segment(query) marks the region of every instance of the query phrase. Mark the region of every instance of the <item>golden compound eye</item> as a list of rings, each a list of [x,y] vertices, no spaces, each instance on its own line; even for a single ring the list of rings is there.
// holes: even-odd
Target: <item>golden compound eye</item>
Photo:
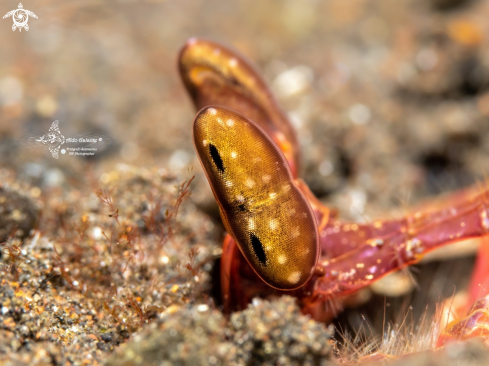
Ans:
[[[311,276],[318,260],[319,248],[316,221],[308,202],[294,183],[289,167],[283,155],[270,137],[255,123],[235,111],[222,107],[213,106],[202,109],[196,116],[193,127],[193,133],[195,148],[220,208],[221,215],[226,228],[236,241],[241,251],[251,266],[262,279],[271,286],[283,290],[291,290],[302,286]]]
[[[197,109],[212,105],[223,105],[244,114],[257,123],[275,142],[283,152],[292,170],[294,176],[296,176],[299,157],[299,151],[295,133],[285,114],[280,110],[267,85],[260,75],[248,61],[235,52],[219,44],[205,40],[192,38],[182,49],[179,56],[179,68],[182,79]],[[223,124],[233,124],[232,120],[223,120]]]

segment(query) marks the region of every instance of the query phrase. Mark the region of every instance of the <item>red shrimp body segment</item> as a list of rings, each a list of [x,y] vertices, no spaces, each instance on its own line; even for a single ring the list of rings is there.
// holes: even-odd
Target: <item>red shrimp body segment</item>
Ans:
[[[480,336],[487,337],[489,336],[489,296],[484,296],[475,302],[465,314],[457,314],[459,317],[448,324],[444,330],[443,330],[438,339],[437,346],[439,347],[443,346],[452,341],[461,341]]]

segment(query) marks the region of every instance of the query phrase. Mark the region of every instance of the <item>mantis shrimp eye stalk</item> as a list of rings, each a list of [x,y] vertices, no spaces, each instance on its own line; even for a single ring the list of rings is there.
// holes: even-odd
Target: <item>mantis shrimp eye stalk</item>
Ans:
[[[279,107],[264,80],[250,62],[236,52],[214,42],[201,39],[191,38],[182,49],[179,56],[179,70],[185,86],[198,110],[208,105],[223,105],[245,115],[259,125],[279,146],[291,168],[292,173],[295,179],[298,173],[299,151],[296,135],[287,117]]]
[[[193,127],[193,135],[195,148],[219,206],[222,219],[226,228],[235,240],[244,257],[261,279],[272,287],[282,290],[292,290],[301,287],[311,278],[319,257],[319,237],[315,216],[307,200],[294,182],[287,160],[271,138],[254,122],[232,110],[217,106],[203,108],[196,116]]]
[[[389,273],[418,262],[429,252],[442,246],[467,239],[485,236],[489,233],[489,198],[487,186],[481,191],[470,191],[402,218],[360,224],[341,221],[323,205],[297,176],[298,147],[294,132],[288,120],[278,107],[263,79],[243,57],[218,44],[206,40],[190,39],[180,53],[179,66],[183,81],[197,108],[202,108],[194,122],[194,144],[220,209],[223,222],[229,234],[224,241],[221,265],[221,284],[224,312],[244,308],[254,296],[280,295],[287,291],[298,299],[303,312],[320,321],[327,321],[337,314],[345,297],[369,285]],[[476,307],[461,321],[450,324],[440,340],[469,336],[487,328],[486,312]],[[489,284],[486,260],[489,250],[485,249],[471,285],[471,297],[467,304],[472,304],[478,297],[487,295],[487,290],[479,287],[480,283]],[[489,301],[486,297],[475,305],[486,306]],[[229,109],[215,105],[224,105],[234,109]]]

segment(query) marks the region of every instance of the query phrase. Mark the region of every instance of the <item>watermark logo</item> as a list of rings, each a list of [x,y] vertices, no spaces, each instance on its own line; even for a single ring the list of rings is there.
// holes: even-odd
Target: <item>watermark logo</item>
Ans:
[[[54,159],[59,159],[59,154],[73,156],[84,156],[88,157],[108,149],[111,144],[111,139],[100,133],[88,133],[74,137],[66,137],[61,133],[58,119],[52,123],[52,124],[47,133],[33,137],[29,137],[27,143],[31,147],[45,149],[47,148]]]
[[[18,8],[9,12],[5,15],[4,14],[3,19],[12,16],[13,20],[13,24],[12,29],[14,32],[18,27],[19,31],[21,31],[23,27],[27,32],[29,29],[28,23],[29,15],[35,18],[39,18],[34,13],[28,10],[23,9],[23,5],[19,2]]]
[[[52,124],[47,134],[44,135],[39,138],[35,139],[38,142],[40,142],[48,148],[54,158],[58,159],[59,155],[58,154],[62,145],[66,142],[65,137],[61,133],[59,129],[59,121],[57,120],[52,123]],[[63,154],[65,151],[63,148]]]

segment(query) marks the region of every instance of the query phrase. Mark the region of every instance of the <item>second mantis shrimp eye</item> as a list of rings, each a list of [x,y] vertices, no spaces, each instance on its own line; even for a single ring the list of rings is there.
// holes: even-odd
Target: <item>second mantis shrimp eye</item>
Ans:
[[[283,290],[291,290],[301,287],[309,280],[316,266],[319,254],[318,233],[314,214],[307,200],[295,184],[288,164],[283,154],[274,142],[258,125],[233,110],[217,106],[203,108],[196,116],[193,129],[195,147],[218,204],[225,227],[235,240],[247,261],[259,276],[272,287]]]
[[[299,160],[299,150],[296,135],[288,119],[278,106],[265,81],[255,69],[253,65],[236,52],[217,43],[202,39],[193,38],[188,41],[181,51],[179,57],[179,68],[181,77],[197,109],[212,105],[224,105],[248,116],[271,136],[286,156],[294,175],[297,175]]]

